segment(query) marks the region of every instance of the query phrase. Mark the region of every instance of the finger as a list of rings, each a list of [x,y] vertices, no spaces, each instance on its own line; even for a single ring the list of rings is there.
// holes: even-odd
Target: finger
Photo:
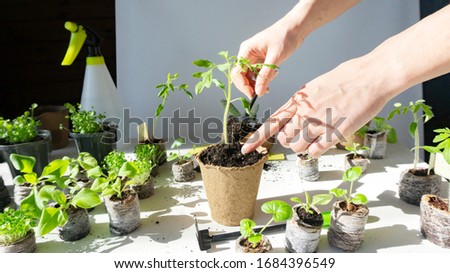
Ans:
[[[290,99],[286,104],[279,109],[269,118],[264,122],[261,126],[246,142],[243,146],[241,152],[244,154],[250,153],[260,146],[267,140],[274,135],[289,122],[296,112],[296,107]]]
[[[319,157],[323,154],[329,149],[335,145],[339,142],[339,138],[334,134],[331,138],[326,136],[325,134],[321,134],[313,143],[311,143],[307,149],[310,156],[318,158]]]
[[[258,96],[262,96],[268,92],[270,82],[274,79],[277,74],[277,70],[274,69],[266,66],[263,66],[259,72],[256,79],[255,87],[255,91]],[[277,58],[274,58],[276,57],[269,54],[268,54],[264,62],[266,64],[278,65],[278,63]]]
[[[302,128],[301,127],[301,123],[300,119],[298,115],[294,115],[290,121],[281,129],[279,134],[278,134],[277,138],[280,144],[284,147],[289,148],[289,144],[293,141],[294,137],[299,134]]]
[[[241,91],[243,93],[250,99],[252,98],[255,93],[254,86],[254,82],[249,80],[252,79],[245,76],[247,74],[243,73],[240,67],[235,67],[232,72],[232,76],[233,82],[237,89]]]
[[[291,142],[289,146],[290,149],[296,153],[308,153],[308,147],[317,140],[317,138],[322,132],[322,127],[317,126],[309,124],[307,124],[303,129]]]

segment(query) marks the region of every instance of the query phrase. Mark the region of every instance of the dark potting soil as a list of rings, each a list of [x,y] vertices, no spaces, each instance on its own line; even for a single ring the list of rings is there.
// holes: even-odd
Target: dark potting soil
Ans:
[[[410,169],[409,172],[414,175],[417,176],[427,176],[428,174],[428,169],[420,168],[422,169]],[[434,174],[434,170],[431,170],[430,173],[430,175],[433,175]]]
[[[307,154],[298,154],[297,157],[304,161],[305,161],[307,160],[312,158]]]
[[[364,155],[360,154],[356,154],[356,155],[352,153],[351,154],[347,154],[347,156],[346,157],[351,160],[354,159],[366,159],[368,158]]]
[[[133,199],[133,195],[130,191],[126,191],[122,193],[122,198],[120,198],[116,195],[112,195],[110,198],[110,200],[114,202],[118,202],[120,201],[125,203],[126,202],[129,200]]]
[[[242,154],[241,151],[242,144],[236,143],[231,143],[229,144],[220,144],[212,146],[203,151],[200,155],[200,159],[204,164],[209,165],[228,167],[242,167],[252,165],[258,162],[264,155],[254,151],[245,155]]]
[[[258,123],[253,120],[248,118],[240,119],[236,117],[230,117],[228,120],[227,126],[227,130],[228,142],[231,143],[239,142],[251,132],[253,132],[257,130],[262,124]]]
[[[308,212],[303,208],[302,207],[298,207],[296,211],[297,214],[299,218],[300,219],[305,223],[311,226],[322,226],[324,221],[322,215],[317,213],[316,211],[312,210],[313,212],[312,214]]]
[[[448,209],[448,204],[444,201],[438,197],[430,197],[429,201],[428,202],[429,204],[437,209],[445,211],[449,210]]]

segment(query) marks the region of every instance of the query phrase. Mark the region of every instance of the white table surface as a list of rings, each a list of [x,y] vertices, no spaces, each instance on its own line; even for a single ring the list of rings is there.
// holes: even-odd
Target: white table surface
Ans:
[[[141,225],[137,230],[126,236],[114,236],[109,232],[108,219],[104,206],[100,205],[90,213],[91,227],[91,234],[77,242],[64,242],[58,236],[56,230],[42,238],[37,239],[37,252],[45,253],[88,252],[132,252],[183,253],[187,251],[193,253],[201,252],[197,243],[194,216],[198,221],[200,229],[209,229],[211,234],[239,230],[239,227],[228,227],[215,223],[210,217],[210,213],[201,179],[201,174],[197,173],[194,182],[173,182],[170,162],[163,165],[157,178],[155,192],[152,197],[140,201],[141,215]],[[398,179],[401,171],[412,166],[413,154],[400,144],[388,145],[387,156],[382,160],[372,160],[366,172],[355,185],[355,191],[365,194],[369,200],[368,206],[370,211],[363,244],[357,253],[396,252],[404,253],[409,252],[437,252],[450,253],[450,249],[441,248],[424,239],[420,232],[420,214],[419,207],[408,204],[398,198]],[[266,223],[270,217],[261,212],[260,205],[266,201],[277,199],[284,200],[292,204],[290,198],[296,196],[304,197],[303,193],[305,189],[312,195],[325,192],[340,185],[343,172],[343,162],[346,151],[332,149],[319,159],[320,179],[314,182],[300,182],[295,164],[296,155],[276,144],[271,152],[283,152],[288,156],[286,161],[270,161],[271,169],[263,171],[255,212],[254,221],[260,226]],[[267,234],[274,248],[273,252],[285,252],[283,231]],[[215,242],[207,252],[234,252],[234,241]],[[323,229],[318,252],[325,253],[342,252],[329,246],[326,235],[327,229]],[[77,156],[72,141],[67,148],[52,151],[52,159],[65,155]],[[5,163],[0,165],[0,172],[3,176],[8,187],[12,192],[11,177]],[[442,195],[446,195],[448,183],[443,181]],[[323,211],[328,211],[331,205],[318,207]],[[132,145],[122,147],[124,151],[131,151]]]

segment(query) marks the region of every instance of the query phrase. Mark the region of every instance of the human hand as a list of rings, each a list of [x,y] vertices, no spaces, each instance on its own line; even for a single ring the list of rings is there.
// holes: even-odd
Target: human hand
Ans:
[[[261,126],[245,144],[241,150],[244,154],[254,150],[272,136],[279,132],[277,138],[281,145],[292,150],[296,153],[308,152],[311,156],[318,157],[328,149],[354,132],[376,115],[392,96],[388,84],[383,82],[382,71],[369,65],[365,59],[361,58],[352,60],[342,64],[333,70],[311,81],[298,91]]]
[[[278,66],[289,57],[302,42],[303,38],[298,33],[294,33],[289,26],[290,24],[288,19],[282,19],[270,27],[260,32],[242,43],[237,58],[244,58],[250,61],[250,64],[264,63]],[[232,72],[233,81],[236,87],[249,98],[253,97],[255,93],[260,96],[268,92],[269,85],[276,75],[277,71],[267,66],[263,66],[256,76],[252,71],[248,70],[244,72],[240,66],[236,66]]]

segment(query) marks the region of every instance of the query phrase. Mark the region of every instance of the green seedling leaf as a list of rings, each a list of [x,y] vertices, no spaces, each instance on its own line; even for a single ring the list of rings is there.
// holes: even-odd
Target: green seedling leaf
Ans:
[[[201,59],[194,61],[193,64],[199,67],[209,68],[214,66],[214,63],[211,62],[207,60]]]
[[[67,170],[69,164],[69,160],[56,159],[51,162],[46,166],[43,169],[41,177],[49,178],[51,179],[55,179],[63,176]]]
[[[248,237],[253,233],[254,233],[253,229],[256,225],[254,221],[250,219],[242,219],[240,222],[240,232],[243,237]]]
[[[181,137],[177,138],[176,138],[173,143],[172,142],[171,148],[174,149],[178,148],[185,144],[185,139]]]
[[[318,194],[314,196],[313,197],[311,204],[312,205],[326,205],[333,199],[333,195],[331,194]]]
[[[285,221],[291,218],[292,216],[292,209],[290,205],[283,201],[279,200],[273,200],[267,202],[263,204],[261,208],[263,212],[268,214],[272,214],[274,222],[280,222]]]
[[[252,242],[253,247],[255,247],[262,239],[262,234],[258,233],[254,233],[256,234],[250,234],[248,238],[248,240],[251,244]]]
[[[84,188],[78,192],[73,198],[71,201],[71,203],[73,206],[82,208],[87,209],[95,207],[102,203],[102,201],[100,198],[97,193],[90,189]]]
[[[133,178],[138,172],[139,171],[135,163],[133,162],[125,162],[122,166],[118,174],[119,176],[124,177]]]
[[[387,142],[392,144],[397,142],[397,134],[395,129],[394,128],[390,128],[388,131],[387,136]]]
[[[23,175],[23,177],[26,181],[27,182],[31,184],[37,184],[38,182],[38,178],[36,173],[32,172],[33,173],[27,173]]]
[[[346,196],[348,192],[347,190],[339,188],[333,188],[335,189],[331,189],[329,192],[334,195],[338,198],[340,198]]]
[[[100,166],[96,166],[96,167],[89,169],[86,173],[87,177],[90,178],[95,179],[101,177],[103,174],[103,172]]]
[[[10,155],[10,160],[12,163],[15,169],[20,171],[23,173],[31,173],[33,172],[33,168],[36,162],[35,158],[31,156],[27,156],[16,154],[15,155],[14,153]]]
[[[53,197],[53,192],[56,190],[56,186],[48,185],[44,185],[39,191],[36,197],[36,199],[39,201],[36,201],[43,204],[47,204],[50,200],[54,200]]]
[[[234,117],[240,117],[241,115],[241,114],[237,108],[235,107],[233,103],[230,103],[229,110],[229,114]],[[220,101],[223,107],[225,108],[226,106],[227,101],[226,100],[222,100]]]
[[[55,202],[59,204],[64,208],[66,205],[67,201],[66,197],[64,193],[58,190],[56,190],[52,192],[52,198]]]
[[[109,182],[108,181],[105,177],[100,177],[95,179],[91,187],[91,191],[92,190],[96,192],[100,192],[104,191],[106,187],[107,187]]]
[[[21,200],[20,206],[20,210],[25,212],[33,218],[37,219],[40,217],[43,207],[38,206],[37,202],[36,201],[36,193],[33,189],[33,191],[31,191],[30,195]]]
[[[60,209],[51,207],[46,207],[42,212],[38,226],[38,235],[43,236],[49,233],[59,226],[62,226],[67,222],[68,218],[67,214],[65,213]]]
[[[362,173],[362,168],[359,166],[354,166],[356,167],[352,167],[346,170],[343,176],[343,181],[348,181],[353,182],[357,180],[360,176]]]
[[[353,198],[352,197],[351,202],[358,205],[362,204],[366,204],[368,201],[367,197],[365,195],[358,193],[356,194],[355,194]]]
[[[411,137],[415,139],[415,133],[417,128],[417,124],[416,122],[412,122],[409,127],[409,133]]]

